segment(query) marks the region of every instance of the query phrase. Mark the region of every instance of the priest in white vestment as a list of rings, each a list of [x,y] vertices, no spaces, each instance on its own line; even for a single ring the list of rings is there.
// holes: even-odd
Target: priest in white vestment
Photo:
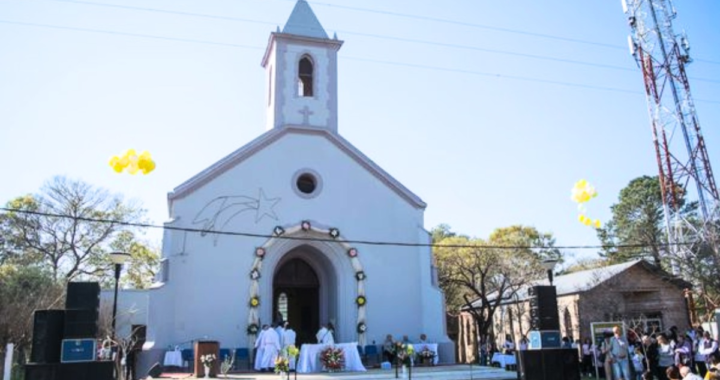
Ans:
[[[261,367],[261,362],[263,355],[263,347],[261,343],[263,336],[268,329],[269,329],[269,325],[263,325],[262,329],[259,333],[256,339],[255,346],[255,352],[254,369],[257,371],[261,371],[263,367]]]
[[[269,327],[263,334],[259,344],[262,349],[262,355],[259,362],[260,370],[263,371],[267,370],[272,371],[275,366],[275,361],[279,354],[281,348],[280,343],[280,338],[275,330]],[[256,361],[256,367],[258,364]]]
[[[323,325],[316,335],[317,340],[319,344],[334,344],[334,339],[332,330],[327,327],[329,326]]]
[[[283,341],[284,337],[284,322],[278,322],[276,327],[275,330],[279,337],[279,339],[280,347],[284,347]]]
[[[283,344],[283,349],[287,349],[290,346],[295,346],[296,338],[296,333],[290,326],[288,322],[285,322],[283,336],[282,340]],[[295,370],[295,364],[296,358],[292,356],[289,361],[289,366],[290,370]]]

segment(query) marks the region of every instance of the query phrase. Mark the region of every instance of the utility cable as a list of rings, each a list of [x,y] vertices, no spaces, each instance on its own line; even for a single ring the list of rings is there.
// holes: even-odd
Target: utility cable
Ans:
[[[229,236],[235,236],[268,239],[272,238],[290,240],[322,242],[337,242],[338,239],[291,236],[242,232],[212,230],[162,225],[98,218],[93,218],[11,208],[0,207],[0,211],[30,215],[74,220],[93,223],[115,224],[120,226],[166,230],[185,232]],[[552,246],[525,246],[466,244],[447,244],[377,241],[365,240],[353,240],[343,239],[342,242],[361,245],[384,246],[417,247],[450,248],[506,249],[562,249],[566,250],[573,249],[606,249],[629,248],[646,248],[651,246],[647,244],[603,245]],[[684,245],[692,245],[692,243],[673,243],[671,244],[657,244],[653,246],[665,247]]]
[[[645,96],[643,92],[617,88],[598,86],[578,83],[549,80],[538,78],[517,76],[494,73],[448,68],[399,62],[387,61],[354,57],[347,57],[341,56],[342,59],[416,68],[445,72],[450,72],[516,80],[581,88],[626,93]],[[148,35],[144,34],[111,31],[95,29],[61,26],[56,25],[24,22],[4,20],[0,19],[0,23],[24,26],[36,27],[94,33],[131,37],[194,43],[237,48],[257,50],[264,50],[264,47],[239,44],[180,38]],[[696,98],[696,102],[720,104],[720,101]]]
[[[608,69],[626,71],[637,71],[636,68],[589,62],[555,57],[502,50],[485,48],[473,46],[415,39],[392,36],[373,34],[349,31],[337,30],[338,33],[385,40],[434,46],[465,50],[485,52],[487,53],[522,57],[526,58],[587,66]],[[273,22],[234,17],[213,15],[153,8],[113,4],[101,3],[79,0],[53,0],[66,3],[131,10],[175,15],[191,17],[260,24],[265,25],[277,26],[279,24]],[[688,77],[694,80],[715,83],[720,83],[720,80],[702,78]]]

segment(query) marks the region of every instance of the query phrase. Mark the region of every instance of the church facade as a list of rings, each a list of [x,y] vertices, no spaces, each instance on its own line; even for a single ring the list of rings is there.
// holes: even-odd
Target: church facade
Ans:
[[[446,333],[443,294],[437,285],[428,232],[424,227],[425,202],[379,167],[338,133],[337,53],[344,42],[328,36],[305,0],[298,1],[285,27],[271,34],[262,63],[267,76],[267,132],[183,183],[167,195],[170,217],[163,239],[163,268],[158,282],[150,292],[146,352],[157,359],[168,346],[177,346],[201,339],[219,340],[221,348],[253,347],[257,327],[286,319],[298,334],[298,343],[312,342],[320,326],[329,322],[335,326],[335,342],[381,343],[388,333],[398,338],[407,334],[412,340],[425,333],[429,341],[438,343],[441,362],[454,362],[454,348]],[[403,242],[407,245],[381,245],[374,242]]]

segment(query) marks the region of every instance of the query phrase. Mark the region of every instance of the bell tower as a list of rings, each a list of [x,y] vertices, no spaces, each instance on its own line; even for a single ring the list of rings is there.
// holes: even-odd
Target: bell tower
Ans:
[[[305,0],[298,0],[284,28],[271,33],[262,64],[267,74],[267,129],[284,128],[288,126],[321,129],[325,129],[337,134],[338,123],[337,80],[337,53],[343,42],[328,36],[309,5]]]

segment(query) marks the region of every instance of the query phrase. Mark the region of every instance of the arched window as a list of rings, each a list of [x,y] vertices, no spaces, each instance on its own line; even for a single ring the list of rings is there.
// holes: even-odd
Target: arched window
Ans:
[[[298,95],[304,97],[313,97],[313,64],[309,56],[305,56],[299,61],[298,76]]]
[[[277,304],[277,314],[281,315],[282,316],[281,321],[287,321],[288,319],[288,298],[286,293],[282,292],[278,297]]]

